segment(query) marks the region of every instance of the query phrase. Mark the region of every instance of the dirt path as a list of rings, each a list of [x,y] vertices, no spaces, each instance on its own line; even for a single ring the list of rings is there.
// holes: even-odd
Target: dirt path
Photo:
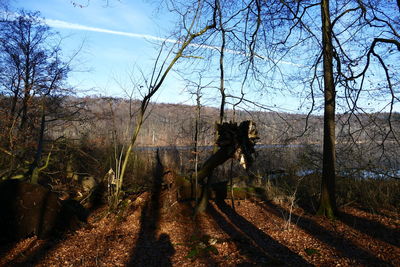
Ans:
[[[90,216],[88,225],[61,238],[46,241],[33,238],[23,240],[11,246],[1,248],[0,266],[400,266],[400,222],[398,214],[372,214],[353,207],[343,208],[340,219],[332,221],[306,214],[302,209],[296,208],[292,214],[290,226],[288,223],[288,209],[282,205],[254,200],[236,201],[236,212],[226,203],[211,203],[207,213],[192,221],[191,214],[192,210],[188,203],[174,203],[163,206],[166,202],[163,194],[156,196],[145,193],[132,202],[123,213],[105,216],[105,208],[97,210]]]

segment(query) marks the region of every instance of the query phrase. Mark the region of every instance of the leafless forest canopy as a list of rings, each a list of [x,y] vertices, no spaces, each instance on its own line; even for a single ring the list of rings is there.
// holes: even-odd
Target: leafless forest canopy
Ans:
[[[100,147],[111,146],[116,143],[120,145],[128,144],[135,121],[135,116],[141,101],[130,101],[125,99],[104,97],[91,97],[79,98],[69,97],[65,102],[65,106],[77,109],[74,120],[55,120],[50,123],[47,132],[47,137],[53,140],[62,137],[80,143],[83,139]],[[398,146],[389,131],[397,133],[400,129],[400,114],[394,113],[390,129],[387,122],[389,114],[379,113],[377,114],[362,114],[350,117],[345,114],[337,114],[337,136],[339,169],[359,168],[368,168],[380,166],[391,169],[397,169],[399,165],[396,151]],[[270,147],[280,148],[283,153],[300,146],[305,155],[310,151],[310,161],[318,169],[323,132],[323,116],[309,116],[302,114],[295,114],[276,112],[232,110],[226,110],[227,121],[241,121],[250,119],[256,123],[260,139],[257,142],[259,149]],[[150,111],[147,115],[135,147],[175,147],[188,150],[194,146],[194,138],[196,107],[188,105],[154,103],[149,106]],[[215,125],[219,110],[212,107],[202,107],[198,142],[200,146],[212,146],[215,141]],[[274,158],[276,154],[269,157]]]
[[[140,105],[140,101],[106,97],[93,97],[81,98],[69,97],[64,104],[66,108],[71,107],[78,108],[79,112],[74,120],[55,120],[50,125],[47,133],[49,137],[54,138],[62,137],[79,140],[84,137],[99,144],[109,144],[117,138],[118,142],[122,144],[128,140],[131,133],[137,111]],[[277,112],[238,110],[226,110],[227,121],[235,121],[239,122],[248,119],[253,120],[257,125],[259,137],[258,144],[263,145],[282,144],[321,144],[323,124],[322,116]],[[176,104],[152,103],[136,145],[141,147],[162,146],[193,146],[193,141],[195,117],[195,106]],[[392,130],[387,123],[389,114],[385,113],[361,114],[351,117],[345,114],[337,114],[338,123],[337,134],[339,144],[358,144],[373,143],[378,147],[387,143],[389,147],[396,140],[391,138],[390,130],[398,133],[400,125],[400,114],[396,113],[392,116]],[[211,146],[214,142],[214,131],[219,112],[218,108],[208,107],[202,107],[200,125],[201,131],[200,146]]]

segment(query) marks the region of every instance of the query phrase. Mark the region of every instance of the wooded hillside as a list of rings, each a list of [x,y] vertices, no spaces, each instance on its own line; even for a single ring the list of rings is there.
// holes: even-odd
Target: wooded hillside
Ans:
[[[125,99],[99,97],[69,98],[64,105],[69,106],[79,107],[79,114],[74,121],[67,121],[57,120],[50,125],[48,132],[49,137],[56,138],[61,136],[78,140],[82,137],[108,144],[114,138],[113,134],[117,134],[118,141],[122,143],[126,141],[132,129],[136,113],[141,102],[134,100],[130,101]],[[257,125],[260,137],[258,144],[321,144],[322,138],[323,120],[321,116],[277,112],[238,110],[226,110],[226,121],[243,121],[249,119],[253,120]],[[193,142],[195,115],[195,106],[176,104],[152,103],[138,140],[137,146],[190,146]],[[387,121],[389,114],[381,113],[377,114],[360,114],[356,115],[337,114],[338,125],[337,129],[338,143],[367,143],[373,141],[378,144],[383,141],[387,132]],[[208,107],[203,107],[201,111],[201,135],[199,139],[200,145],[208,146],[213,145],[214,141],[215,122],[219,112],[218,108]],[[392,120],[392,125],[394,133],[400,131],[400,114],[394,113]],[[388,142],[395,140],[384,140]]]

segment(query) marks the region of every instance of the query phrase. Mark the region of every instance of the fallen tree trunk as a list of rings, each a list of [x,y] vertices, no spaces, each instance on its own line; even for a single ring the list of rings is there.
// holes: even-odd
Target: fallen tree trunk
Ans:
[[[86,221],[87,215],[87,211],[78,202],[71,199],[63,201],[59,200],[57,194],[40,185],[21,181],[22,180],[7,180],[0,183],[0,243],[5,243],[34,235],[36,235],[40,238],[46,238],[56,231],[63,231],[68,229],[74,225],[79,225],[80,222]]]
[[[254,160],[253,155],[255,151],[254,148],[256,141],[258,137],[255,125],[252,121],[243,121],[238,125],[232,122],[228,123],[217,124],[217,141],[216,143],[219,148],[214,154],[209,157],[198,172],[197,180],[201,183],[203,183],[201,195],[199,202],[196,204],[195,215],[201,212],[204,212],[208,203],[210,192],[210,188],[213,183],[212,172],[217,166],[221,165],[231,158],[239,160],[241,165],[246,169],[251,165]],[[207,178],[207,182],[205,184],[203,180]]]

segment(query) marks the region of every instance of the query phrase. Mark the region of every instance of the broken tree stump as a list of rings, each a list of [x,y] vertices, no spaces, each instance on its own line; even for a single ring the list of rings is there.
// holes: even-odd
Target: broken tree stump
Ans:
[[[259,139],[255,123],[247,119],[239,124],[232,122],[225,122],[221,124],[217,124],[217,138],[216,145],[218,146],[218,150],[206,160],[202,167],[198,172],[197,180],[203,184],[201,196],[199,203],[197,203],[195,213],[204,212],[208,203],[210,187],[213,182],[212,179],[212,171],[218,166],[222,164],[232,157],[238,160],[243,168],[248,169],[254,161],[255,145],[257,140]],[[206,183],[204,183],[204,178],[208,178]]]

